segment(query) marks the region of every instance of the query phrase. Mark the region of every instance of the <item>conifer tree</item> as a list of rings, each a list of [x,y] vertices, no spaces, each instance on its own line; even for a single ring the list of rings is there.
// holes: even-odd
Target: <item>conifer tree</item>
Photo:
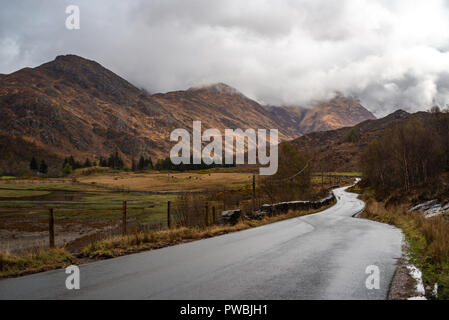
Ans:
[[[47,174],[48,172],[48,166],[43,159],[40,164],[39,171],[39,172],[43,174]]]
[[[133,157],[132,162],[132,168],[131,169],[133,172],[137,170],[137,167],[135,159]]]
[[[84,164],[84,167],[88,168],[86,167],[91,167],[92,165],[89,159],[87,157]]]
[[[143,156],[141,156],[138,164],[138,170],[144,170],[145,166],[145,160]]]
[[[39,170],[38,169],[38,164],[36,158],[33,156],[30,162],[30,170],[35,171]]]

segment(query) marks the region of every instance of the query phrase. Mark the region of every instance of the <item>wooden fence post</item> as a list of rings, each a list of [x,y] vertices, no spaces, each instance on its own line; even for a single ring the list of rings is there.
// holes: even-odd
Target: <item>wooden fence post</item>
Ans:
[[[215,226],[216,222],[216,209],[214,205],[212,208],[213,225],[214,224]]]
[[[125,236],[127,232],[127,201],[123,201],[122,204],[122,235]]]
[[[255,212],[255,175],[253,175],[252,186],[252,211]]]
[[[204,225],[207,226],[208,226],[208,204],[206,201],[205,205],[204,216]]]
[[[49,244],[50,248],[54,248],[55,247],[55,243],[54,224],[54,215],[53,208],[50,208],[49,211]]]
[[[170,209],[170,201],[167,201],[167,225],[169,229],[171,228],[171,224]]]

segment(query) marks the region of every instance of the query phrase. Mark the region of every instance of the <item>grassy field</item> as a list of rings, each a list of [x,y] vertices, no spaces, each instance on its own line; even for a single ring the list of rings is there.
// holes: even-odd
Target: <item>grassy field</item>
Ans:
[[[0,251],[15,251],[48,245],[48,208],[53,208],[55,219],[56,244],[60,246],[80,238],[92,235],[108,228],[117,228],[122,222],[122,201],[127,201],[127,219],[130,228],[145,226],[164,228],[167,224],[167,202],[178,200],[174,192],[199,192],[227,188],[239,188],[251,180],[252,174],[222,170],[217,170],[176,173],[143,172],[135,173],[121,172],[109,170],[95,170],[94,174],[85,175],[85,172],[75,172],[73,176],[62,179],[0,179]],[[100,186],[126,189],[157,192],[161,194],[151,194],[131,192],[119,192],[103,188]],[[81,183],[73,182],[74,177]]]
[[[36,180],[32,179],[16,179],[12,180],[0,180],[0,195],[3,190],[9,190],[7,189],[18,191],[24,190],[33,191],[66,191],[81,192],[86,191],[86,186],[76,184],[72,183],[71,179],[40,179]],[[95,186],[87,187],[87,191],[91,191],[100,190],[99,188],[95,188]]]
[[[81,237],[89,236],[107,228],[116,227],[122,220],[122,201],[127,200],[127,218],[132,223],[142,225],[153,225],[166,224],[167,201],[174,200],[175,196],[171,195],[154,195],[114,192],[90,186],[86,186],[72,183],[70,178],[65,181],[52,179],[40,180],[28,180],[0,181],[0,251],[13,251],[44,246],[48,245],[48,208],[54,208],[56,241],[57,245],[63,245]]]
[[[167,230],[167,201],[172,201],[172,212],[176,210],[176,204],[179,199],[177,193],[194,192],[204,194],[223,194],[225,189],[245,196],[235,203],[241,208],[250,203],[252,173],[227,170],[217,170],[175,173],[145,172],[134,173],[106,170],[86,172],[76,172],[73,176],[63,179],[12,179],[0,180],[0,243],[7,246],[6,250],[0,246],[0,276],[16,275],[24,273],[44,270],[77,262],[81,254],[86,259],[95,259],[120,255],[159,247],[235,231],[301,215],[312,213],[314,211],[293,212],[275,217],[265,218],[260,221],[243,221],[234,226],[186,227]],[[108,235],[109,228],[120,229],[122,214],[122,202],[127,200],[127,218],[129,226],[158,226],[156,230],[138,231],[139,229],[128,229],[131,235],[123,237],[114,234]],[[48,207],[54,208],[56,241],[57,249],[48,250]],[[219,213],[223,206],[222,200],[208,198],[210,209],[213,205]],[[313,179],[314,189],[321,189],[321,180]],[[324,188],[336,182],[326,178]],[[107,189],[112,187],[133,191],[125,192]],[[156,194],[134,192],[134,190],[158,192]],[[106,236],[99,239],[94,236],[105,231]],[[340,183],[349,183],[351,179],[341,178]],[[230,202],[225,209],[231,209],[234,203]],[[79,249],[73,249],[74,242]]]
[[[121,219],[122,200],[128,201],[128,217],[137,219],[141,223],[164,223],[166,219],[167,201],[175,201],[177,197],[169,192],[200,192],[208,190],[221,190],[225,188],[239,188],[251,182],[252,174],[216,171],[207,171],[176,173],[143,172],[139,173],[115,172],[102,173],[86,176],[81,175],[77,176],[77,180],[88,185],[73,183],[70,178],[64,181],[60,179],[0,181],[0,200],[9,197],[8,201],[1,201],[2,213],[12,212],[5,209],[21,209],[27,213],[31,210],[36,217],[44,217],[48,214],[47,207],[55,208],[56,219],[85,218]],[[135,190],[160,192],[163,194],[143,194],[124,192],[117,192],[103,189],[97,186],[116,187],[128,190]],[[30,210],[32,207],[44,207],[46,208]],[[71,201],[75,202],[72,206]]]
[[[0,189],[0,198],[17,198],[32,197],[45,195],[51,193],[48,191],[28,190],[16,190]]]
[[[11,176],[0,176],[0,180],[11,180],[16,178],[17,177]]]
[[[356,178],[360,175],[356,172],[327,172],[329,173],[324,173],[324,176],[320,176],[320,174],[316,174],[312,175],[311,180],[312,184],[319,185],[323,184],[328,186],[332,186],[338,184],[351,184],[354,180],[352,177]]]
[[[328,172],[323,174],[338,176],[346,176],[357,177],[361,177],[362,175],[362,173],[360,172]]]
[[[163,192],[186,192],[210,190],[226,187],[236,187],[240,185],[251,184],[252,174],[237,172],[225,172],[212,170],[210,171],[171,173],[147,172],[138,173],[128,172],[118,172],[114,174],[98,174],[86,176],[82,176],[76,177],[80,182],[103,186],[114,187],[124,189]]]
[[[177,202],[180,196],[175,193],[194,192],[204,194],[209,191],[222,195],[224,190],[234,190],[235,194],[226,195],[226,209],[233,209],[239,207],[250,207],[252,173],[231,169],[209,170],[190,172],[121,172],[102,168],[102,170],[77,171],[71,176],[61,179],[0,179],[0,251],[14,251],[48,245],[48,208],[54,208],[56,244],[60,246],[71,243],[77,239],[87,237],[109,228],[117,229],[121,225],[122,217],[122,201],[127,201],[127,218],[130,228],[145,227],[163,228],[167,226],[167,202],[172,201],[172,219],[176,219]],[[217,213],[224,208],[223,200],[208,198],[210,208],[215,207]],[[119,188],[124,190],[157,192],[157,194],[111,190],[106,188]],[[321,178],[314,177],[312,181],[319,190],[321,187]],[[335,181],[325,178],[325,187],[334,185]],[[345,179],[341,178],[340,182],[346,183]]]

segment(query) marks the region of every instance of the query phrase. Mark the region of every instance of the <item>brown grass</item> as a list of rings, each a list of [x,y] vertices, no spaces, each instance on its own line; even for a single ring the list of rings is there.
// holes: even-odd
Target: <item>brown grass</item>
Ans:
[[[222,205],[226,202],[226,209],[241,208],[245,213],[251,206],[251,191],[252,173],[221,171],[212,171],[173,173],[141,172],[134,173],[120,172],[97,173],[87,176],[77,177],[83,182],[95,181],[99,184],[110,185],[121,187],[125,185],[131,189],[136,189],[160,191],[182,191],[203,190],[202,195],[214,195],[218,198],[207,198],[209,205],[209,214],[215,208],[218,216]],[[152,232],[139,233],[122,237],[116,237],[94,243],[83,250],[83,258],[97,259],[105,257],[111,257],[144,250],[154,249],[175,244],[242,230],[281,220],[316,212],[325,209],[321,209],[313,211],[290,212],[286,214],[267,218],[257,221],[242,221],[234,226],[211,226],[206,228],[187,225],[182,228]],[[35,272],[61,266],[68,259],[75,262],[75,257],[71,256],[64,250],[64,254],[56,255],[50,251],[48,255],[46,250],[40,250],[30,253],[3,253],[1,257],[0,272],[0,277],[22,274],[28,272]],[[42,180],[48,182],[43,188],[74,189],[79,187],[75,184],[70,183],[71,179],[65,180],[49,180]],[[108,194],[107,196],[99,195],[93,195],[89,197],[89,201],[98,201],[122,199],[122,194]],[[21,219],[25,216],[20,213],[19,220],[9,219],[3,227],[7,229],[24,227]],[[68,215],[66,220],[59,219],[57,226],[64,223],[72,225],[79,222]],[[28,187],[22,180],[19,187]],[[260,205],[261,199],[256,198],[256,206]],[[172,223],[179,223],[173,215]],[[159,196],[150,196],[155,197],[155,201],[160,201]],[[83,248],[84,244],[77,248],[77,252]],[[201,217],[203,212],[204,205],[201,205]],[[161,216],[166,217],[165,208]],[[174,202],[172,207],[175,212],[176,206]],[[40,182],[32,187],[40,187]],[[42,218],[42,222],[46,222],[46,218]],[[95,222],[100,218],[95,217]],[[321,186],[313,186],[319,189]],[[61,219],[61,213],[57,215]]]
[[[363,217],[394,225],[405,229],[405,231],[412,231],[417,232],[422,236],[425,241],[425,249],[428,257],[434,260],[441,261],[447,260],[449,257],[449,221],[441,216],[437,216],[430,218],[426,218],[422,215],[418,213],[408,212],[407,207],[403,205],[387,209],[384,207],[383,203],[371,200],[368,200],[365,212],[361,215]]]
[[[237,184],[251,183],[252,175],[248,173],[218,172],[193,172],[171,173],[147,172],[140,172],[134,173],[128,172],[118,172],[114,174],[95,175],[77,178],[80,182],[89,183],[93,183],[110,187],[114,187],[126,189],[153,191],[199,191],[201,190],[223,188],[224,184],[229,185]]]
[[[76,260],[72,255],[62,248],[57,248],[55,249],[38,249],[28,252],[20,254],[6,253],[0,253],[0,278],[11,276],[15,276],[44,271],[66,266],[69,265]]]
[[[116,236],[93,243],[87,247],[82,251],[82,255],[91,259],[96,258],[109,258],[142,251],[160,248],[173,245],[211,237],[256,227],[283,220],[315,213],[324,210],[326,207],[317,210],[297,211],[289,211],[288,213],[271,217],[266,217],[260,220],[243,220],[233,226],[226,225],[222,226],[210,226],[205,228],[197,227],[183,227],[150,232],[142,232],[124,236]]]
[[[411,261],[422,269],[424,283],[432,288],[436,282],[439,285],[438,296],[430,298],[449,299],[449,221],[441,216],[432,217],[427,219],[419,213],[410,213],[405,205],[390,207],[386,210],[384,203],[375,201],[372,196],[364,196],[367,206],[361,217],[370,219],[394,225],[402,229],[410,245],[410,250],[409,254]],[[427,292],[429,296],[432,293]]]
[[[270,217],[266,217],[260,220],[243,220],[233,226],[228,225],[220,226],[210,226],[205,228],[195,227],[191,228],[183,227],[171,229],[166,229],[158,231],[140,232],[124,236],[116,236],[95,242],[84,248],[79,256],[74,256],[68,252],[65,248],[45,249],[42,248],[31,251],[25,251],[16,253],[4,252],[0,252],[0,278],[16,276],[45,271],[67,266],[81,261],[85,262],[114,257],[147,250],[156,249],[177,244],[207,238],[224,234],[243,230],[283,220],[314,213],[325,209],[325,207],[318,210],[298,211],[290,211],[286,214]]]

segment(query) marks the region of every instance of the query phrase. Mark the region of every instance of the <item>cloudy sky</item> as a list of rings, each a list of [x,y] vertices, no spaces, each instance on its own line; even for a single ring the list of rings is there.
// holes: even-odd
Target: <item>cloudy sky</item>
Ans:
[[[53,59],[58,55],[71,53],[95,60],[138,86],[153,92],[163,92],[223,81],[262,103],[278,105],[310,105],[313,101],[332,97],[336,91],[358,97],[367,108],[380,116],[400,107],[408,111],[425,110],[434,104],[445,105],[449,102],[449,2],[444,0],[411,1],[407,0],[275,0],[141,0],[126,1],[112,0],[90,1],[22,0],[0,0],[0,73],[9,73],[26,66],[33,67]],[[65,7],[71,3],[80,7],[81,30],[67,30]]]

